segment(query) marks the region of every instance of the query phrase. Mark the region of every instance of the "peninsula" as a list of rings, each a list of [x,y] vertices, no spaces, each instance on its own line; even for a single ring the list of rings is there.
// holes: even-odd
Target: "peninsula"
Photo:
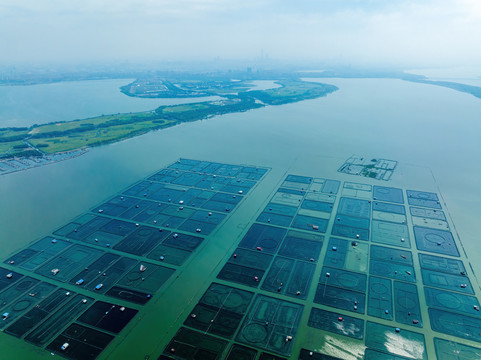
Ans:
[[[221,96],[220,100],[198,102],[178,105],[162,106],[154,110],[136,113],[105,115],[92,118],[46,124],[20,128],[0,128],[0,160],[31,158],[78,150],[115,142],[151,131],[170,127],[185,122],[189,122],[224,114],[247,111],[271,105],[281,105],[324,96],[337,90],[337,86],[310,82],[290,78],[276,81],[279,87],[265,90],[247,90],[247,82],[227,79],[204,82],[184,80],[176,83],[166,80],[143,82],[136,81],[124,87],[120,90],[130,96],[149,97],[191,97],[211,95]]]

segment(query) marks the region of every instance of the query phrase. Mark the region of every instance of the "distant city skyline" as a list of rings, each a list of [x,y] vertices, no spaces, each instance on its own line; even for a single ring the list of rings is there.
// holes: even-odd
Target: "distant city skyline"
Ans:
[[[289,61],[316,61],[364,66],[380,65],[397,67],[438,66],[469,66],[481,63],[481,2],[474,0],[395,0],[391,1],[371,0],[308,0],[300,2],[265,0],[246,0],[241,2],[229,0],[104,0],[100,2],[91,0],[73,1],[50,0],[39,2],[31,0],[0,0],[0,45],[2,49],[2,64],[14,64],[18,62],[59,63],[75,63],[93,61],[130,61],[134,62],[176,60],[195,61],[216,59],[251,59],[268,54],[270,59]]]

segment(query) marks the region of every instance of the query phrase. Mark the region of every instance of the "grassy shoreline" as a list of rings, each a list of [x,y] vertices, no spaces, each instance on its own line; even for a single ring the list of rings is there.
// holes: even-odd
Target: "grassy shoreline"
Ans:
[[[223,100],[209,101],[177,105],[161,106],[154,110],[134,113],[110,115],[104,115],[85,119],[36,125],[26,128],[0,128],[0,159],[6,159],[39,156],[80,149],[112,143],[143,134],[154,130],[158,130],[185,122],[196,121],[214,116],[251,110],[271,105],[281,105],[324,96],[337,90],[336,86],[324,84],[306,82],[299,80],[280,80],[281,87],[272,89],[264,90],[241,91],[235,95],[226,95]]]

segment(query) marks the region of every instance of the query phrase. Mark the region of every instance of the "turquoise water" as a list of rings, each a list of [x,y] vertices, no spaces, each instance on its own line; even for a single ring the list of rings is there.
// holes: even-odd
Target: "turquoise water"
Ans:
[[[477,225],[481,216],[481,190],[478,182],[481,177],[481,154],[479,150],[481,101],[470,95],[439,87],[384,79],[323,79],[341,89],[325,98],[219,117],[178,126],[91,150],[86,154],[75,159],[0,177],[0,248],[5,256],[56,228],[139,179],[182,157],[237,164],[249,164],[272,167],[270,174],[259,186],[258,199],[254,197],[243,206],[237,217],[247,223],[272,190],[287,172],[359,182],[370,182],[366,179],[337,173],[337,168],[353,154],[397,160],[399,164],[389,185],[410,189],[440,191],[477,275],[481,275],[479,240]],[[9,336],[1,334],[0,341],[13,348],[17,356],[37,354],[34,358],[51,358],[45,351],[32,350],[30,346]],[[48,115],[54,104],[46,105],[39,92],[36,104],[45,104],[37,109],[40,114]],[[75,119],[77,113],[65,111],[63,116]],[[78,86],[78,97],[84,95],[83,86]],[[125,100],[125,96],[118,99],[118,106]],[[117,354],[132,342],[127,341]],[[106,107],[100,112],[108,113]]]

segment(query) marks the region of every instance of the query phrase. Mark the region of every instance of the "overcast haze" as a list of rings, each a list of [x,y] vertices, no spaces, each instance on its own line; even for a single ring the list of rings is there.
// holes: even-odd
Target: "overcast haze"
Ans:
[[[208,60],[217,57],[225,59],[247,59],[260,56],[261,51],[273,59],[293,61],[297,60],[339,62],[345,64],[401,66],[466,66],[479,64],[481,60],[481,0],[430,0],[426,1],[376,0],[311,0],[303,1],[281,0],[80,0],[56,0],[44,1],[0,0],[0,30],[1,62],[6,65],[21,62],[43,63],[54,62],[174,60]]]

